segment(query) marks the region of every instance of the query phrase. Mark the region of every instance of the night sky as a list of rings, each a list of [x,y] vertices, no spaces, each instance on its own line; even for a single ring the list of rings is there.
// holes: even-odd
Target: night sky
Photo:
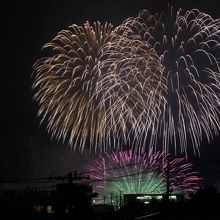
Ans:
[[[54,0],[44,1],[23,1],[19,1],[15,3],[8,3],[2,8],[3,14],[3,21],[2,34],[4,39],[1,43],[3,50],[3,61],[1,65],[1,84],[3,99],[1,96],[1,102],[2,130],[3,138],[0,150],[0,179],[3,180],[21,178],[47,177],[51,175],[64,175],[69,171],[77,170],[81,171],[83,165],[94,156],[85,151],[83,155],[77,152],[73,152],[70,147],[51,139],[45,130],[44,126],[39,126],[39,120],[37,117],[37,111],[38,107],[33,100],[33,94],[31,87],[33,80],[31,77],[33,63],[40,57],[41,47],[52,39],[60,30],[65,29],[70,25],[74,23],[80,25],[87,21],[106,21],[110,22],[115,26],[121,24],[124,19],[132,16],[136,16],[141,9],[146,9],[152,12],[159,12],[167,7],[169,1],[176,8],[189,9],[196,8],[211,15],[212,17],[216,18],[220,17],[220,0],[186,0],[182,1],[152,0],[132,0],[102,1],[68,0],[58,1]],[[209,145],[205,140],[200,147],[201,157],[190,161],[194,163],[196,168],[204,178],[207,183],[214,184],[220,191],[220,137],[214,137],[214,139]]]

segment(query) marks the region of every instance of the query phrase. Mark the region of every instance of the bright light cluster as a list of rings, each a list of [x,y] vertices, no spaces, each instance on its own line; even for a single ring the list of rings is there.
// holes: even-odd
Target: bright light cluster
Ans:
[[[190,193],[193,193],[197,191],[199,187],[198,182],[202,178],[198,177],[198,173],[193,171],[193,166],[191,163],[187,162],[185,158],[178,157],[174,158],[164,152],[153,153],[152,150],[149,154],[143,153],[136,153],[131,150],[127,150],[127,151],[107,153],[87,165],[85,169],[90,176],[93,187],[102,197],[113,193],[114,195],[127,194],[165,194],[167,189],[167,181],[168,177],[167,172],[169,172],[169,188],[171,194],[182,194],[186,197],[188,197]]]

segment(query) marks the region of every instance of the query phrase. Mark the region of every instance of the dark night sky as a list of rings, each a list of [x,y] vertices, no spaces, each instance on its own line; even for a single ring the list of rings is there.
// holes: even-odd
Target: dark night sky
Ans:
[[[159,12],[167,7],[169,1],[177,8],[188,9],[196,8],[211,15],[216,18],[220,16],[220,0],[186,0],[182,1],[152,0],[130,0],[104,1],[93,0],[89,1],[81,0],[64,0],[62,1],[51,0],[47,1],[18,1],[18,3],[8,3],[2,8],[3,14],[3,21],[2,34],[5,39],[1,43],[3,50],[3,60],[1,68],[1,77],[3,77],[1,85],[3,89],[1,100],[2,120],[3,118],[2,129],[3,137],[0,152],[0,179],[15,178],[19,178],[46,177],[52,174],[57,175],[63,175],[72,170],[80,170],[83,164],[93,156],[86,153],[82,155],[73,152],[66,146],[51,139],[45,131],[43,127],[39,126],[39,121],[37,117],[37,107],[32,98],[33,94],[30,88],[32,83],[31,75],[33,63],[40,57],[40,50],[42,46],[53,38],[60,30],[65,29],[72,24],[82,24],[86,21],[106,21],[111,22],[114,26],[118,25],[125,19],[131,16],[136,16],[141,9],[147,9],[151,12]],[[208,160],[194,160],[196,167],[206,179],[209,183],[213,182],[220,188],[220,137],[216,137],[209,145],[205,141],[201,147],[201,157]]]

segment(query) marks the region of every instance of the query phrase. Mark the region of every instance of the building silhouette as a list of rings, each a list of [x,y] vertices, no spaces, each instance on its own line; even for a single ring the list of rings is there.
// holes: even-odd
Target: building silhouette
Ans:
[[[98,195],[93,192],[92,186],[88,182],[88,177],[82,177],[78,175],[74,171],[74,175],[70,172],[67,176],[62,179],[67,180],[67,182],[60,183],[56,184],[54,189],[50,190],[43,190],[36,188],[27,188],[23,190],[7,190],[1,191],[0,196],[0,202],[1,212],[7,216],[17,216],[28,217],[40,215],[43,216],[74,216],[91,213],[92,209],[92,199]],[[61,177],[53,177],[53,179],[58,179]]]

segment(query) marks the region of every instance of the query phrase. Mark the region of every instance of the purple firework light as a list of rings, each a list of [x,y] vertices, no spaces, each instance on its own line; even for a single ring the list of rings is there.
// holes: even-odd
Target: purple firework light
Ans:
[[[202,179],[198,176],[198,172],[194,172],[192,163],[187,162],[185,158],[172,158],[171,155],[164,152],[155,152],[151,151],[148,153],[135,153],[131,150],[117,152],[105,153],[101,156],[92,164],[87,165],[86,170],[89,174],[94,185],[94,188],[100,195],[105,196],[112,193],[118,196],[121,192],[124,194],[163,194],[166,192],[167,176],[167,171],[169,171],[170,185],[170,192],[183,194],[186,199],[189,195],[189,194],[197,191],[199,187],[199,180]]]

